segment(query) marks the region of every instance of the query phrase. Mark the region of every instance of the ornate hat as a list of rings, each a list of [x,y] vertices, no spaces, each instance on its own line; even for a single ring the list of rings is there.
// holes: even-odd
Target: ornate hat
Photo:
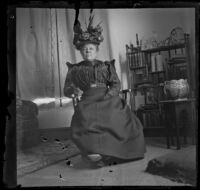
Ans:
[[[103,32],[102,26],[101,28],[100,23],[95,27],[92,26],[93,22],[93,20],[94,16],[90,16],[89,21],[89,23],[87,27],[86,25],[86,29],[84,32],[81,28],[81,25],[79,21],[77,20],[76,24],[75,24],[73,29],[74,31],[74,35],[73,44],[75,45],[76,49],[80,50],[81,46],[87,43],[93,43],[99,45],[104,39],[102,35],[102,30]]]

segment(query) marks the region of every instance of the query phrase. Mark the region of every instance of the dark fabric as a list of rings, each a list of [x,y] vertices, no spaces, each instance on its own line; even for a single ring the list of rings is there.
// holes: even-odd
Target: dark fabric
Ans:
[[[157,175],[161,175],[162,176],[181,183],[196,185],[196,176],[197,172],[196,159],[196,146],[189,146],[191,147],[183,148],[182,149],[153,159],[149,161],[146,171],[147,172]]]
[[[143,127],[138,119],[131,111],[124,100],[118,96],[120,86],[120,82],[115,70],[114,62],[98,62],[99,67],[97,66],[92,66],[93,70],[89,75],[85,69],[86,66],[70,66],[70,70],[74,69],[74,73],[69,71],[65,85],[65,94],[69,96],[68,85],[70,85],[73,90],[72,83],[84,90],[81,100],[75,107],[75,111],[71,123],[71,138],[79,148],[83,154],[98,153],[102,155],[106,155],[124,159],[131,159],[144,157],[145,147],[143,132]],[[103,82],[108,85],[108,89],[104,87],[100,88],[84,88],[89,84],[96,81],[101,83]],[[93,74],[97,71],[96,78]],[[82,67],[84,72],[80,71]],[[71,78],[69,73],[72,73]]]
[[[72,138],[82,152],[87,154],[92,153],[98,153],[104,155],[108,155],[121,158],[128,159],[140,157],[144,157],[145,147],[143,133],[143,128],[140,122],[135,115],[131,112],[129,108],[126,104],[123,99],[118,96],[109,97],[105,97],[107,89],[105,88],[91,88],[83,94],[82,100],[78,104],[75,108],[75,112],[72,118],[71,126],[72,128]]]
[[[114,64],[115,61],[113,60],[109,62],[107,61],[103,62],[99,60],[96,60],[92,62],[87,61],[83,61],[77,64],[73,64],[67,63],[68,67],[68,72],[66,77],[64,89],[64,93],[67,97],[71,97],[71,96],[74,92],[74,88],[78,87],[79,88],[83,91],[85,91],[90,88],[90,85],[96,83],[102,83],[106,84],[109,88],[108,94],[113,95],[117,95],[120,89],[120,81],[117,75]]]

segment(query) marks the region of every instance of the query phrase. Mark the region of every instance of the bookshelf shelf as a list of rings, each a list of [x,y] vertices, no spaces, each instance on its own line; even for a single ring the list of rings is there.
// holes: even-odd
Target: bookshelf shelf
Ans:
[[[143,50],[141,50],[141,52],[148,53],[152,53],[164,51],[176,50],[177,49],[185,48],[186,44],[184,43],[180,43],[182,44],[178,44],[167,46],[163,46],[155,48]]]
[[[156,74],[165,73],[164,69],[163,71],[161,71],[149,72],[149,74]]]
[[[144,66],[136,67],[132,67],[131,70],[138,70],[146,68],[145,64]]]

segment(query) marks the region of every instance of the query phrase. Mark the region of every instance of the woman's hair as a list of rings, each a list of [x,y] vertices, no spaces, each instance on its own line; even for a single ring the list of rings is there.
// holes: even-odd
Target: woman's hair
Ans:
[[[83,44],[80,48],[79,51],[82,51],[83,47],[87,44],[92,44],[96,46],[96,50],[99,51],[99,45],[94,43],[87,43]]]

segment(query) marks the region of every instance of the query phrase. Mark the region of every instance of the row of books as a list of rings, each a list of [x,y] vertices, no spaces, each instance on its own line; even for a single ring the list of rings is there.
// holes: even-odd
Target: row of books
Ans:
[[[184,65],[183,67],[177,66],[173,66],[169,71],[169,77],[171,80],[174,79],[187,78],[187,69]]]
[[[186,57],[178,57],[176,58],[172,58],[168,60],[168,63],[171,64],[176,64],[185,63],[187,61]]]
[[[145,64],[144,53],[140,52],[138,52],[134,53],[128,54],[128,58],[130,67],[132,69],[145,66]]]

